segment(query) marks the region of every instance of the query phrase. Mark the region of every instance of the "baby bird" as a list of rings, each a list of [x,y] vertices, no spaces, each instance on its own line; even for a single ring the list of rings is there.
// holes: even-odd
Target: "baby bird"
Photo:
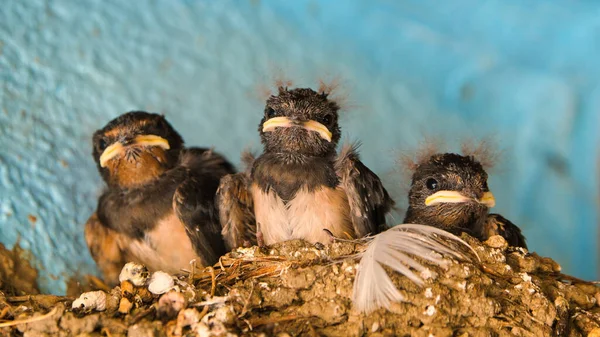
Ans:
[[[143,264],[153,271],[158,270],[176,274],[184,268],[190,268],[190,261],[194,260],[200,265],[214,264],[225,251],[217,211],[214,204],[214,197],[221,177],[234,172],[232,165],[223,156],[204,148],[185,148],[182,138],[162,115],[138,111],[124,114],[113,120],[93,135],[93,156],[101,175],[108,187],[98,201],[97,211],[91,216],[85,227],[85,237],[89,248],[107,283],[114,284],[118,282],[118,276],[124,264],[131,261]]]
[[[267,100],[264,114],[258,129],[264,149],[264,153],[250,163],[248,172],[228,176],[223,179],[217,193],[217,198],[224,238],[230,248],[254,244],[258,240],[259,245],[267,245],[293,239],[302,239],[314,243],[329,243],[332,236],[351,239],[377,233],[385,223],[385,217],[394,204],[378,177],[360,161],[356,147],[346,146],[338,156],[336,149],[341,133],[338,121],[339,106],[324,93],[307,88],[288,89],[280,86],[278,93]]]
[[[480,163],[473,156],[466,156],[450,153],[432,155],[428,160],[418,164],[412,177],[412,183],[409,194],[409,207],[403,223],[425,224],[437,227],[458,235],[463,231],[484,241],[492,235],[502,235],[511,246],[527,248],[525,240],[519,228],[511,222],[498,214],[490,214],[489,209],[495,206],[495,199],[488,186],[487,180],[488,176]]]

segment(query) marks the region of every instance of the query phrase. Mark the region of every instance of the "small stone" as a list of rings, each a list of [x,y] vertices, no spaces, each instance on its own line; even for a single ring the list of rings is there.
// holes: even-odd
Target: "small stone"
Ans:
[[[158,295],[164,294],[174,288],[175,284],[172,276],[165,272],[157,271],[152,276],[149,282],[148,289],[151,293]]]
[[[120,302],[118,311],[123,314],[128,314],[131,310],[133,306],[133,304],[130,300],[125,297],[123,297]]]
[[[192,308],[188,308],[180,311],[177,317],[177,322],[176,327],[174,331],[175,335],[181,335],[184,328],[189,326],[193,328],[196,324],[200,322],[200,313],[196,309]]]
[[[436,312],[437,311],[435,307],[432,305],[428,305],[430,306],[427,306],[425,311],[424,314],[428,316],[433,316]]]
[[[487,240],[483,243],[489,247],[499,249],[505,249],[509,246],[508,245],[507,241],[502,236],[498,235],[494,235],[487,239]]]
[[[64,330],[68,330],[72,335],[78,335],[86,333],[92,333],[99,325],[100,318],[100,314],[93,314],[78,318],[71,312],[66,312],[60,320],[60,328]]]
[[[76,310],[89,311],[93,310],[100,311],[104,311],[106,308],[106,303],[107,297],[105,291],[93,291],[84,293],[72,303],[72,309]]]
[[[129,281],[138,288],[145,285],[149,277],[149,273],[146,267],[140,264],[133,262],[129,262],[123,267],[119,276],[119,281],[121,282],[125,281]]]
[[[139,296],[143,303],[150,303],[153,301],[154,297],[154,295],[146,288],[138,288],[137,291],[137,295]]]
[[[171,319],[177,316],[177,314],[187,306],[187,301],[184,295],[182,293],[171,291],[161,296],[158,302],[157,313],[159,317],[167,319]]]
[[[130,281],[124,280],[126,281],[121,281],[120,286],[122,296],[125,296],[130,297],[134,295],[135,295],[136,291],[134,285]]]
[[[119,307],[121,298],[122,298],[121,291],[118,286],[117,288],[112,289],[110,293],[107,295],[106,302],[106,310],[109,314],[113,313],[117,311]]]
[[[165,335],[161,332],[162,328],[162,324],[159,322],[142,322],[137,324],[133,325],[128,328],[127,335],[129,337],[153,337]]]

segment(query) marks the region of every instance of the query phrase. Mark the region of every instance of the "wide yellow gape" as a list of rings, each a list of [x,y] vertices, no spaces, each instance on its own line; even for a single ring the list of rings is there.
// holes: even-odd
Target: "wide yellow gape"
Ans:
[[[170,149],[170,146],[167,140],[159,136],[153,135],[139,135],[134,138],[134,140],[130,146],[134,145],[137,146],[158,146],[166,150]],[[119,142],[115,142],[117,143],[112,144],[105,149],[99,159],[101,167],[105,167],[107,162],[121,153],[125,147]]]
[[[443,190],[437,192],[430,196],[426,198],[425,203],[428,207],[429,206],[441,203],[461,203],[471,201],[475,201],[488,207],[491,208],[495,206],[495,198],[491,192],[485,192],[481,199],[477,199],[468,197],[456,191],[451,191]]]
[[[320,137],[330,142],[331,142],[332,133],[328,129],[327,127],[317,121],[311,120],[304,122],[299,123],[295,123],[287,117],[275,117],[270,119],[263,123],[263,132],[269,132],[273,131],[276,127],[283,127],[300,126],[309,131],[313,131],[319,133]]]

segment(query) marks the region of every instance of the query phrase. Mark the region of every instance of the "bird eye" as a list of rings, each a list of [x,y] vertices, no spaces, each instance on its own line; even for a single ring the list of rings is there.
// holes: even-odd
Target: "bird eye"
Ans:
[[[99,141],[98,145],[100,150],[103,151],[106,149],[107,145],[107,141],[103,138],[102,137]]]
[[[274,108],[268,107],[266,111],[266,116],[268,119],[273,118],[277,116],[277,112],[273,109]]]
[[[330,114],[328,114],[320,118],[320,120],[321,124],[325,125],[329,125],[332,121],[333,120],[333,116]]]
[[[434,190],[438,188],[438,182],[437,180],[433,178],[429,178],[426,182],[427,189]]]
[[[486,180],[483,185],[483,190],[484,192],[488,192],[489,190],[488,184]]]

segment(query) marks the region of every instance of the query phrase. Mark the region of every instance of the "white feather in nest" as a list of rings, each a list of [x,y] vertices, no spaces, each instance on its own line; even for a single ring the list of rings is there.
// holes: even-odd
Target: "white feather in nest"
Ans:
[[[445,268],[448,262],[443,255],[465,260],[467,256],[454,248],[449,243],[453,241],[465,246],[479,259],[476,253],[465,241],[446,231],[430,226],[414,224],[403,224],[394,227],[371,238],[366,250],[362,254],[353,288],[353,301],[355,308],[361,312],[368,313],[381,308],[389,308],[392,302],[398,302],[404,299],[384,269],[384,265],[406,276],[418,285],[423,285],[423,279],[417,274],[428,268],[411,257],[412,256],[420,258]]]

